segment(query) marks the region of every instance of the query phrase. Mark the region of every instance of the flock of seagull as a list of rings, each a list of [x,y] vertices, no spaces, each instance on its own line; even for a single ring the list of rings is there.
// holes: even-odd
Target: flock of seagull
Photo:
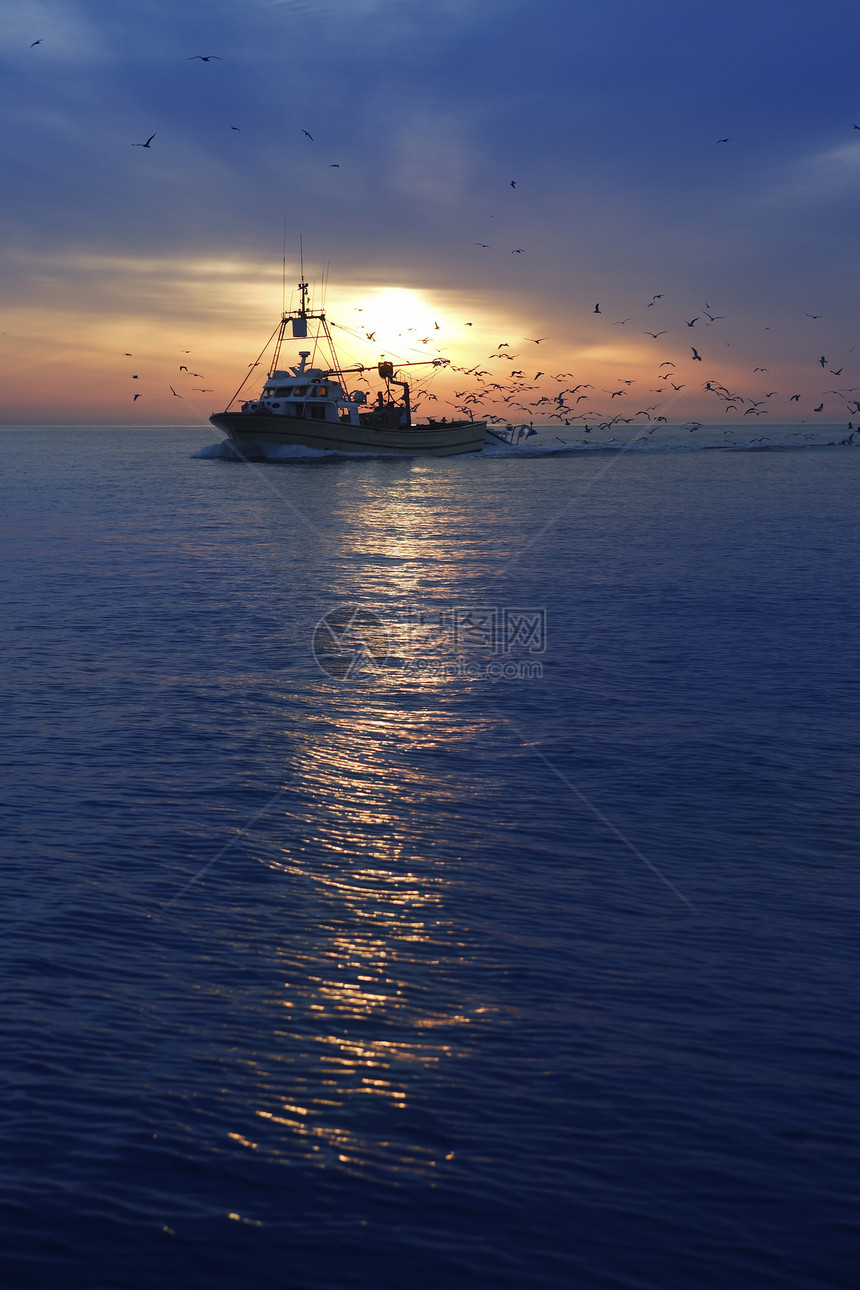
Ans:
[[[496,424],[512,421],[514,413],[522,413],[531,421],[538,416],[565,426],[579,426],[586,434],[618,425],[628,425],[642,419],[651,424],[646,433],[651,434],[659,424],[668,422],[667,412],[694,380],[693,362],[706,362],[698,348],[690,345],[689,370],[684,372],[684,360],[663,359],[650,378],[617,377],[615,389],[580,381],[572,386],[566,382],[577,379],[573,372],[548,373],[539,369],[529,378],[527,363],[520,368],[497,366],[515,362],[523,351],[513,352],[509,341],[500,342],[484,361],[495,366],[485,368],[480,362],[469,369],[451,365],[450,371],[471,378],[466,388],[455,390],[446,405],[463,415]],[[780,391],[774,389],[753,393],[731,389],[714,375],[694,387],[708,395],[720,409],[721,416],[760,417],[769,414]],[[825,412],[825,400],[834,397],[849,415],[860,415],[859,387],[844,386],[819,392],[818,401],[795,391],[786,397],[798,410],[806,398],[813,414]],[[707,328],[725,320],[706,302],[701,312],[691,319],[682,318],[679,325],[692,329],[703,319]],[[626,414],[611,410],[615,400],[629,400],[640,405]],[[823,353],[814,364],[839,378],[845,367],[832,368]],[[672,334],[669,327],[653,331],[643,329],[643,334],[654,339]],[[522,343],[540,345],[551,337],[522,337]],[[655,308],[664,298],[663,293],[655,294],[644,308]],[[768,368],[762,365],[752,368],[752,377],[768,374]],[[629,317],[612,322],[611,326],[624,326],[633,320]],[[424,398],[438,403],[438,397],[425,389]],[[548,393],[544,383],[556,381],[556,389]],[[649,393],[661,396],[656,402],[645,402]],[[598,301],[591,312],[604,316]],[[693,432],[701,423],[692,421],[687,427]],[[822,316],[809,314],[813,320]]]
[[[660,401],[642,406],[626,418],[620,413],[610,415],[595,406],[601,392],[611,401],[630,396],[638,378],[618,378],[621,389],[596,391],[590,383],[579,383],[549,395],[534,383],[547,374],[539,370],[529,381],[524,368],[508,370],[506,380],[488,382],[483,378],[494,375],[492,369],[483,369],[480,363],[468,369],[451,366],[450,370],[474,378],[474,388],[455,392],[448,405],[471,418],[479,411],[481,418],[497,424],[509,418],[496,415],[494,408],[521,411],[532,418],[538,412],[569,426],[580,422],[587,434],[594,428],[604,429],[619,423],[629,424],[641,416],[656,424],[668,421],[663,412],[689,385],[693,375],[677,384],[671,378],[678,368],[673,360],[665,360],[659,365],[673,370],[664,373],[658,370],[651,379],[670,384],[675,395],[666,400],[667,384],[652,386],[647,392],[664,396]],[[731,390],[713,376],[701,388],[723,406],[724,415],[760,416],[769,413],[768,401],[779,391],[763,391],[760,399]],[[860,415],[860,401],[851,398],[860,386],[825,390],[811,411],[818,415],[825,410],[825,398],[836,397],[849,413]],[[707,317],[706,328],[724,320],[724,316],[713,313],[707,301],[700,313],[681,322],[690,330]],[[519,355],[509,353],[510,344],[502,341],[485,362],[514,362]],[[225,60],[217,54],[194,54],[184,60],[208,63]],[[669,327],[654,330],[643,328],[641,333],[656,342],[671,332]],[[821,354],[817,364],[839,378],[845,365],[832,369],[826,356]],[[150,150],[158,132],[153,132],[145,141],[132,143],[133,147]],[[690,345],[690,363],[705,361],[697,346]],[[663,293],[655,293],[644,308],[653,310],[664,298]],[[558,373],[550,378],[559,383],[571,378],[572,373]],[[788,400],[798,408],[804,395],[791,393]],[[614,321],[612,326],[622,327],[633,321],[632,316]],[[550,337],[522,338],[525,342],[539,345]],[[600,302],[594,303],[592,314],[604,317]],[[492,245],[477,240],[474,245],[484,250],[492,250]],[[524,246],[511,249],[510,255],[526,255]],[[525,394],[538,390],[539,397],[523,402]],[[301,132],[312,145],[315,137],[302,127]],[[365,333],[366,340],[375,341],[376,329]],[[721,137],[715,141],[720,145],[731,143],[730,137]],[[510,190],[518,191],[518,180],[509,180]],[[806,316],[815,322],[823,316],[809,312]],[[30,49],[44,44],[42,38],[31,42]],[[439,397],[425,390],[426,399],[437,401]],[[760,366],[753,369],[753,375],[769,370]],[[211,392],[205,387],[194,387],[195,392]],[[582,402],[589,404],[588,410],[577,410]],[[186,365],[180,365],[180,373],[189,371]],[[331,168],[340,168],[339,163],[329,163]],[[142,396],[135,391],[133,403]],[[237,132],[240,127],[231,124],[230,129]],[[181,397],[171,385],[172,394]],[[429,336],[421,342],[429,344]]]

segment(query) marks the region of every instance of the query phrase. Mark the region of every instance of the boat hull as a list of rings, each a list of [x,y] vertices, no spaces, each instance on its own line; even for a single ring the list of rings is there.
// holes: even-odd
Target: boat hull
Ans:
[[[481,452],[487,423],[466,421],[442,425],[424,425],[395,429],[377,428],[297,417],[286,417],[224,412],[209,417],[212,424],[226,433],[230,441],[244,456],[262,458],[269,456],[272,449],[288,445],[338,452],[381,453],[408,456],[442,456]]]

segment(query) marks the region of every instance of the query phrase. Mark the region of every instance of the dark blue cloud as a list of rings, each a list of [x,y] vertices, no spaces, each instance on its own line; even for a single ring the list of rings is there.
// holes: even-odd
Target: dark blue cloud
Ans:
[[[732,313],[737,345],[778,325],[791,363],[805,353],[804,312],[821,312],[835,346],[850,329],[853,290],[845,270],[852,263],[860,185],[860,111],[854,65],[858,12],[851,4],[689,4],[611,0],[603,5],[479,0],[423,4],[373,0],[109,5],[103,2],[23,4],[13,5],[2,67],[2,166],[9,181],[2,214],[7,300],[33,302],[77,294],[82,307],[111,308],[133,263],[139,308],[163,308],[183,263],[224,259],[262,268],[279,262],[284,215],[291,249],[302,232],[310,254],[350,281],[420,283],[451,293],[529,303],[530,316],[579,321],[593,296],[623,317],[663,289],[679,315],[716,295]],[[142,291],[140,263],[151,263],[152,292]],[[155,133],[151,148],[132,147]]]

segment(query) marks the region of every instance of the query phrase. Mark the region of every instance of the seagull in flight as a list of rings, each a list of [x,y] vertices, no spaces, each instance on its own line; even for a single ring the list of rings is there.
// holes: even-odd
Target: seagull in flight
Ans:
[[[302,129],[302,132],[309,140],[314,141],[313,136],[306,130]]]
[[[44,42],[40,39],[31,43],[30,48],[34,47]]]
[[[513,189],[517,189],[517,185],[516,181],[511,180],[513,181],[510,181],[510,185]]]
[[[719,144],[722,143],[726,143],[730,141],[730,137],[725,137],[720,139],[719,139],[715,142]]]
[[[150,147],[153,140],[156,136],[155,132],[154,134],[150,136],[146,142],[141,144],[137,143],[132,144],[131,146],[138,146],[146,148]]]
[[[191,56],[184,61],[193,61],[198,59],[201,61],[208,62],[214,60],[223,61],[222,57],[213,55],[207,56],[196,56]]]
[[[532,338],[523,338],[526,340],[536,344],[540,344],[544,340],[548,339],[548,336],[543,338],[536,339]]]
[[[512,250],[511,254],[517,254],[524,253],[524,248],[520,248],[518,249]]]
[[[599,303],[596,303],[593,312],[596,314],[602,313],[601,312]]]
[[[699,316],[696,316],[693,320],[689,321],[684,320],[688,327],[693,327],[698,320],[699,320]]]
[[[701,357],[695,348],[696,347],[691,347],[692,351],[692,356],[693,360],[698,361],[702,361]]]

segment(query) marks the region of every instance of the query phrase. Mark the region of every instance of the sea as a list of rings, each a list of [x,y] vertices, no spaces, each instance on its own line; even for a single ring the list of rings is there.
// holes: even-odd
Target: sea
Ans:
[[[770,426],[548,427],[480,455],[443,459],[303,454],[244,462],[209,427],[0,430],[3,485],[2,1006],[2,1284],[12,1290],[676,1290],[856,1288],[860,1266],[860,981],[858,849],[860,438],[842,426]]]

